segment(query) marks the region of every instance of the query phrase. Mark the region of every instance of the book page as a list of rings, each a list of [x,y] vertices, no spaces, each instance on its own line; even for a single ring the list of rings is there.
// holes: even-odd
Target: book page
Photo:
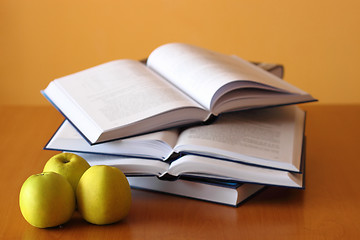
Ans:
[[[186,155],[174,161],[170,165],[168,172],[168,174],[175,176],[189,176],[217,179],[264,184],[302,188],[303,186],[303,173],[291,173],[284,171],[254,166],[211,158],[191,155]]]
[[[63,90],[68,96],[79,108],[85,114],[90,115],[102,130],[110,129],[125,125],[174,109],[184,107],[200,107],[195,102],[179,91],[172,85],[151,71],[144,65],[137,61],[131,60],[117,60],[100,65],[83,71],[60,78],[54,81],[58,88]]]
[[[96,154],[76,153],[82,157],[88,162],[90,166],[99,165],[106,165],[116,167],[120,169],[126,176],[139,175],[146,175],[159,176],[165,173],[169,169],[169,164],[165,162],[160,160],[156,160],[124,157],[118,156],[104,155],[100,154]]]
[[[156,132],[133,137],[94,145],[90,145],[70,123],[68,120],[65,120],[47,144],[45,149],[65,151],[69,151],[89,153],[107,154],[137,157],[159,159],[166,160],[173,152],[173,148],[177,140],[179,133],[177,129]]]
[[[306,93],[283,81],[276,76],[252,64],[237,57],[226,55],[190,45],[178,43],[173,43],[164,45],[154,50],[149,57],[147,62],[148,66],[193,98],[207,109],[211,108],[212,100],[218,90],[222,87],[233,82],[255,82],[259,85],[268,86],[275,89],[280,89],[287,92],[292,92],[300,94],[306,94]],[[244,87],[249,87],[247,83]],[[231,89],[226,90],[231,92]]]
[[[300,171],[301,150],[304,127],[304,112],[295,106],[288,106],[275,108],[249,111],[221,115],[217,121],[211,125],[194,127],[184,130],[180,135],[175,151],[186,152],[235,160],[246,163],[284,169],[294,171]]]

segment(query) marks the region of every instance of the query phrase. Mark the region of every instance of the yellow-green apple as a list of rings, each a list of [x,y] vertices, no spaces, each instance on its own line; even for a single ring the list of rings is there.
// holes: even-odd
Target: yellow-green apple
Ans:
[[[45,173],[36,174],[29,177],[23,184],[20,191],[19,202],[21,212],[26,221],[35,227],[42,228],[54,227],[65,223],[71,218],[75,209],[75,194],[69,182],[62,175],[52,172],[43,172]]]
[[[109,224],[120,221],[128,215],[131,204],[131,192],[129,184],[125,176],[118,168],[104,165],[96,165],[91,167],[84,173],[79,182],[76,193],[78,209],[84,219],[91,223],[99,225]]]
[[[83,174],[90,166],[88,162],[85,159],[78,155],[73,153],[59,153],[50,158],[46,163],[44,167],[43,172],[55,172],[60,174],[64,176],[70,183],[75,191],[78,183],[80,179]]]

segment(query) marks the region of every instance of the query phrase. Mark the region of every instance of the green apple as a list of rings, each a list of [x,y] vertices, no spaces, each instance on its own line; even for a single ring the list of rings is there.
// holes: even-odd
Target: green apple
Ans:
[[[80,156],[72,153],[61,153],[55,155],[48,160],[44,167],[43,172],[55,172],[60,174],[64,176],[70,183],[75,191],[78,183],[80,179],[83,174],[90,166],[86,160]]]
[[[35,227],[42,228],[54,227],[66,223],[72,216],[75,210],[75,195],[71,185],[62,175],[52,172],[44,172],[44,173],[32,175],[24,182],[21,188],[19,198],[19,203],[21,212],[26,221]]]
[[[91,223],[99,225],[109,224],[120,221],[128,215],[131,204],[131,192],[129,184],[124,174],[117,168],[104,165],[96,165],[89,168],[82,176],[78,184],[76,194],[78,209],[84,219]]]

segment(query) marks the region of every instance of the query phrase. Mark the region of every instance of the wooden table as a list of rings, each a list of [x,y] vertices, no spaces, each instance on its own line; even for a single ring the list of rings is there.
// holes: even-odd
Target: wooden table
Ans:
[[[132,190],[133,198],[131,213],[125,221],[107,226],[97,226],[87,223],[76,213],[71,221],[59,228],[45,229],[34,228],[23,219],[18,204],[18,197],[21,186],[28,176],[41,172],[44,164],[55,152],[41,150],[63,119],[58,112],[49,106],[0,106],[0,159],[0,190],[1,194],[0,213],[0,239],[98,239],[223,239],[354,239],[360,235],[360,106],[329,106],[318,104],[306,104],[301,106],[308,111],[306,133],[308,138],[306,168],[306,190],[270,187],[242,205],[237,208],[167,195],[137,190]]]

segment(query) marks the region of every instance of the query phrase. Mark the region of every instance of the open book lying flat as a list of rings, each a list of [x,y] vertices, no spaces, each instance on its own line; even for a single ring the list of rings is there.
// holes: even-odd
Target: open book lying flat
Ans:
[[[223,181],[204,181],[200,179],[192,178],[179,179],[175,181],[162,180],[153,176],[148,176],[142,177],[138,176],[134,177],[129,176],[127,178],[131,187],[138,189],[154,191],[164,193],[201,200],[233,206],[235,207],[242,203],[265,187],[259,184],[253,184]]]
[[[196,126],[180,130],[176,129],[157,132],[130,138],[92,145],[88,143],[68,121],[64,121],[45,147],[45,149],[52,150],[105,154],[164,160],[174,159],[180,154],[194,154],[232,161],[295,172],[301,172],[301,153],[305,124],[305,112],[296,106],[286,106],[236,112],[220,115],[215,122],[209,125]]]
[[[255,183],[265,185],[271,185],[298,188],[303,188],[303,173],[293,173],[286,171],[253,166],[234,162],[193,155],[186,155],[170,162],[166,162],[158,160],[135,158],[130,158],[117,156],[94,154],[76,153],[85,159],[91,166],[96,165],[107,165],[117,167],[127,176],[157,176],[162,179],[167,179],[174,180],[180,177],[196,177],[203,180],[208,179],[212,180],[217,179],[223,181],[233,181],[251,183]],[[303,158],[302,162],[306,161]]]
[[[235,56],[230,56],[187,44],[177,43],[172,43],[161,46],[153,51],[148,58],[146,65],[134,60],[117,60],[102,64],[52,81],[42,93],[83,135],[92,144],[190,124],[207,121],[222,113],[254,108],[260,108],[269,106],[293,104],[303,102],[316,101],[313,97],[307,93],[271,74],[265,70]]]

